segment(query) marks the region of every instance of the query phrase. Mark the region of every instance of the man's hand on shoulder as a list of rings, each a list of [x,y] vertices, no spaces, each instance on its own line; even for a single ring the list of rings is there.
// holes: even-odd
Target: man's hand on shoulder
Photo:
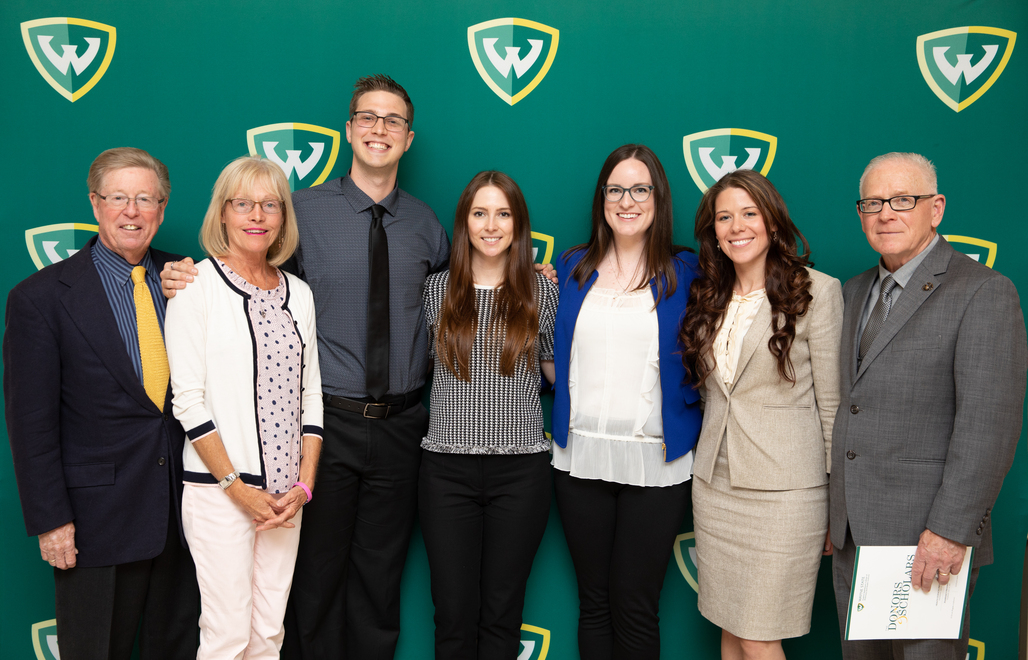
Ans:
[[[78,551],[75,545],[75,527],[73,522],[69,522],[61,526],[38,536],[41,554],[41,558],[52,566],[64,570],[74,567],[77,561],[76,556]]]
[[[966,551],[966,546],[938,535],[927,528],[920,536],[915,555],[914,563],[911,573],[911,584],[914,589],[921,589],[926,593],[930,592],[932,583],[938,573],[939,584],[943,586],[948,583],[951,575],[958,573],[961,569]]]
[[[193,260],[189,257],[185,257],[183,260],[172,262],[166,262],[161,274],[161,280],[162,290],[166,298],[171,299],[176,295],[176,291],[185,288],[188,283],[193,281],[193,276],[198,274],[198,270],[194,266]]]
[[[551,264],[539,264],[534,264],[535,270],[545,276],[555,284],[559,284],[557,274],[554,268]]]

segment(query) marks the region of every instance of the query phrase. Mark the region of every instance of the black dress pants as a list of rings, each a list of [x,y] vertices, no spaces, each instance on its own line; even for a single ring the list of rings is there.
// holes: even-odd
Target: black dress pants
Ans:
[[[420,445],[428,427],[428,411],[418,404],[386,419],[366,419],[361,415],[326,406],[324,418],[324,438],[312,502],[305,505],[296,565],[285,623],[286,629],[282,657],[293,660],[392,660],[399,634],[400,616],[400,582],[417,509],[417,483],[422,451]]]
[[[520,632],[527,581],[548,520],[551,492],[550,456],[548,452],[523,455],[474,455],[427,452],[423,454],[419,487],[420,522],[430,566],[432,599],[435,606],[435,656],[437,660],[516,660],[520,647]]]
[[[188,550],[182,545],[177,516],[170,511],[165,549],[152,559],[105,567],[77,567],[66,570],[54,568],[56,614],[58,643],[62,660],[129,660],[138,630],[140,635],[140,656],[142,660],[195,660],[198,646],[199,595],[194,565]]]
[[[556,468],[553,472],[557,503],[577,578],[580,603],[578,634],[580,657],[584,660],[658,660],[660,656],[659,607],[660,595],[676,537],[683,521],[691,496],[690,482],[666,487],[642,487],[574,477]]]

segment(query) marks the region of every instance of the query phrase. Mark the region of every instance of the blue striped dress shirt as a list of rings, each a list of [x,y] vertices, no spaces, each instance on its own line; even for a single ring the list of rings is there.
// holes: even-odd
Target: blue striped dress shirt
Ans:
[[[138,338],[134,297],[134,284],[131,278],[131,273],[134,267],[122,257],[108,248],[97,238],[92,249],[92,257],[114,314],[118,329],[138,379],[143,383],[142,366]],[[159,272],[155,266],[148,250],[139,265],[145,266],[147,272],[146,281],[152,297],[163,337],[166,301],[161,289]]]

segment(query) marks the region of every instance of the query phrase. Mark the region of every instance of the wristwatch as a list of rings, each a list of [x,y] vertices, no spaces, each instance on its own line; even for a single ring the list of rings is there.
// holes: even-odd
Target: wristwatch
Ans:
[[[220,487],[225,491],[240,475],[239,471],[234,471],[227,475],[221,480],[218,482]]]

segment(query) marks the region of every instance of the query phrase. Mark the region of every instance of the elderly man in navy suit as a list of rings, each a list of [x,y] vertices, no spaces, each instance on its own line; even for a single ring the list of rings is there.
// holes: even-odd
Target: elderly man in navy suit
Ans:
[[[943,586],[961,569],[967,546],[974,547],[969,579],[972,592],[980,566],[993,562],[990,512],[1012,461],[1021,430],[1028,358],[1024,317],[1014,285],[1008,278],[955,251],[937,231],[946,207],[946,197],[938,192],[935,166],[919,154],[891,153],[872,159],[861,178],[857,209],[868,243],[880,256],[879,264],[845,283],[841,365],[841,398],[833,433],[830,493],[830,530],[835,552],[833,567],[840,622],[844,632],[857,545],[917,545],[911,576],[912,588],[930,591],[935,580]],[[964,660],[967,652],[970,619],[966,607],[961,638],[953,640],[843,641],[844,659]]]
[[[5,413],[27,533],[38,536],[41,558],[54,567],[58,645],[65,660],[129,659],[138,629],[144,660],[196,658],[198,598],[194,567],[180,536],[183,430],[171,414],[171,396],[163,337],[165,298],[160,293],[159,272],[166,262],[181,258],[149,248],[161,224],[171,187],[166,166],[141,149],[119,148],[105,151],[92,163],[87,181],[99,236],[73,256],[28,277],[9,293],[3,346]]]

